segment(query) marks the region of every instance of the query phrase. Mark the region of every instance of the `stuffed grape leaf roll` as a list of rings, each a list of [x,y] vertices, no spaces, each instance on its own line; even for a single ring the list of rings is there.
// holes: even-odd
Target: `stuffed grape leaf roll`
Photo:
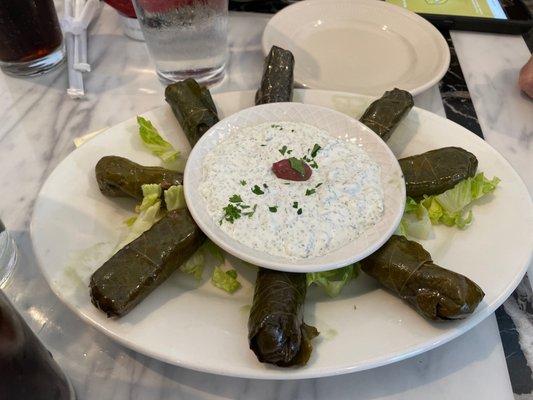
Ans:
[[[260,362],[269,363],[284,367],[306,364],[312,352],[311,339],[318,335],[316,328],[306,325],[303,320],[303,307],[307,289],[306,274],[277,271],[260,268],[257,275],[255,286],[253,302],[248,323],[250,349],[254,352]]]
[[[114,156],[105,156],[99,160],[95,168],[96,179],[100,190],[104,195],[112,197],[132,197],[138,199],[143,199],[142,189],[142,185],[147,184],[160,184],[163,190],[167,190],[170,186],[181,184],[184,176],[180,173],[160,167],[150,166],[143,166],[122,157]]]
[[[293,54],[289,51],[276,46],[272,46],[271,50],[265,59],[262,79],[260,87],[256,94],[255,101],[256,105],[279,102],[288,102],[292,101],[294,81],[293,83],[294,58]]]
[[[431,256],[421,245],[402,236],[393,235],[379,250],[361,261],[361,267],[363,271],[379,281],[384,286],[411,305],[421,315],[432,320],[444,320],[461,319],[472,313],[484,297],[484,292],[479,286],[468,278],[462,275],[438,266],[432,261]]]
[[[183,81],[177,82],[168,86],[165,91],[165,97],[167,102],[171,107],[192,148],[203,134],[210,128],[219,121],[216,107],[208,89],[199,85],[194,79],[189,78]]]
[[[452,188],[461,181],[475,175],[478,165],[478,161],[475,155],[461,148],[455,147],[446,147],[429,151],[421,154],[408,157],[398,160],[403,173],[406,185],[407,196],[415,198],[419,198],[425,195],[431,195],[443,193],[445,191]]]
[[[205,237],[185,208],[169,212],[158,222],[136,239],[121,249],[92,274],[90,281],[91,302],[110,317],[119,317],[124,315],[144,299],[197,250],[202,243]]]
[[[392,90],[385,92],[383,96],[370,104],[361,117],[360,121],[375,132],[385,141],[387,141],[403,118],[408,114],[414,104],[412,96],[409,92],[396,88]]]

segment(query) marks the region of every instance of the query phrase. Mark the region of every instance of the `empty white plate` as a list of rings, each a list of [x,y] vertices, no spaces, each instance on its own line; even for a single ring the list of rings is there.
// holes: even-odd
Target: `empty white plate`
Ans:
[[[381,96],[384,91],[397,87],[409,91],[415,95],[431,87],[443,77],[449,65],[450,55],[446,41],[436,28],[416,14],[397,6],[375,0],[306,0],[285,8],[270,20],[264,32],[262,43],[264,54],[268,53],[273,44],[292,51],[296,59],[295,80],[301,85],[311,88],[342,90],[362,94]]]

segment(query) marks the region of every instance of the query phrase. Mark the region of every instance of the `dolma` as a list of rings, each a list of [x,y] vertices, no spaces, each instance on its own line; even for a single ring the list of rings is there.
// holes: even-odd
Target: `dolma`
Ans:
[[[124,315],[145,298],[198,249],[205,237],[185,208],[169,212],[149,230],[117,252],[92,275],[90,281],[91,302],[110,317],[119,317]]]
[[[454,187],[458,183],[467,178],[475,176],[478,164],[477,158],[471,153],[461,148],[455,147],[447,147],[429,151],[421,154],[400,159],[399,163],[405,178],[407,195],[414,198],[420,198],[424,195],[430,195],[439,194]]]
[[[294,58],[293,54],[289,51],[273,45],[265,60],[262,81],[259,89],[256,93],[255,102],[256,105],[279,102],[288,102],[292,101],[294,81],[293,83]]]
[[[361,117],[360,121],[376,133],[385,141],[387,141],[403,118],[408,114],[414,104],[412,96],[409,92],[396,88],[390,91],[386,91],[383,96],[370,104]]]
[[[151,166],[149,167],[140,165],[125,158],[116,156],[107,156],[100,159],[95,168],[96,179],[100,190],[104,195],[112,197],[132,197],[138,199],[143,199],[142,188],[142,184],[161,184],[163,190],[167,189],[171,186],[181,184],[183,180],[183,175],[177,172],[160,167]]]
[[[250,349],[254,352],[260,362],[269,363],[284,367],[306,364],[312,352],[311,339],[318,335],[316,328],[306,325],[303,321],[303,306],[306,294],[307,283],[305,274],[276,271],[260,268],[256,280],[252,307],[248,323]]]
[[[408,302],[419,313],[430,320],[446,320],[461,319],[472,313],[484,297],[484,293],[478,285],[463,275],[451,271],[434,264],[429,253],[419,244],[409,240],[402,236],[393,235],[378,251],[361,261],[361,267],[363,271],[379,281],[384,286],[389,289],[396,295]]]
[[[189,78],[183,81],[177,82],[168,86],[165,91],[165,98],[172,110],[190,143],[192,148],[203,134],[210,128],[219,121],[216,107],[208,89],[199,85],[194,79]]]

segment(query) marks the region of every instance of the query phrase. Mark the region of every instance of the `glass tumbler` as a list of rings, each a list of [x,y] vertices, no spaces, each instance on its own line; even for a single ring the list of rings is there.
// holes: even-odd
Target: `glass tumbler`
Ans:
[[[0,288],[4,287],[13,273],[16,264],[17,256],[17,249],[14,241],[11,237],[9,233],[6,229],[1,220],[0,221]]]
[[[28,76],[37,75],[47,72],[60,64],[64,59],[65,54],[62,42],[62,35],[54,5],[53,0],[0,0],[0,68],[7,74],[18,76]]]
[[[134,5],[149,52],[155,64],[158,76],[166,84],[189,78],[193,78],[203,84],[212,84],[222,79],[227,58],[227,42],[228,0],[133,0]]]

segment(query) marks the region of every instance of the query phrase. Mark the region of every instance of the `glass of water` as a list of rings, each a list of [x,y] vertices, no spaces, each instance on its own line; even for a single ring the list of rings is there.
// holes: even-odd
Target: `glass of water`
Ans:
[[[9,233],[0,219],[0,288],[5,287],[14,270],[16,262],[17,256],[17,251],[16,246],[14,241],[11,237]]]
[[[227,38],[228,0],[133,0],[137,16],[141,26],[148,49],[155,63],[158,76],[165,83],[170,83],[189,78],[193,78],[203,84],[212,84],[223,78],[227,55]]]

